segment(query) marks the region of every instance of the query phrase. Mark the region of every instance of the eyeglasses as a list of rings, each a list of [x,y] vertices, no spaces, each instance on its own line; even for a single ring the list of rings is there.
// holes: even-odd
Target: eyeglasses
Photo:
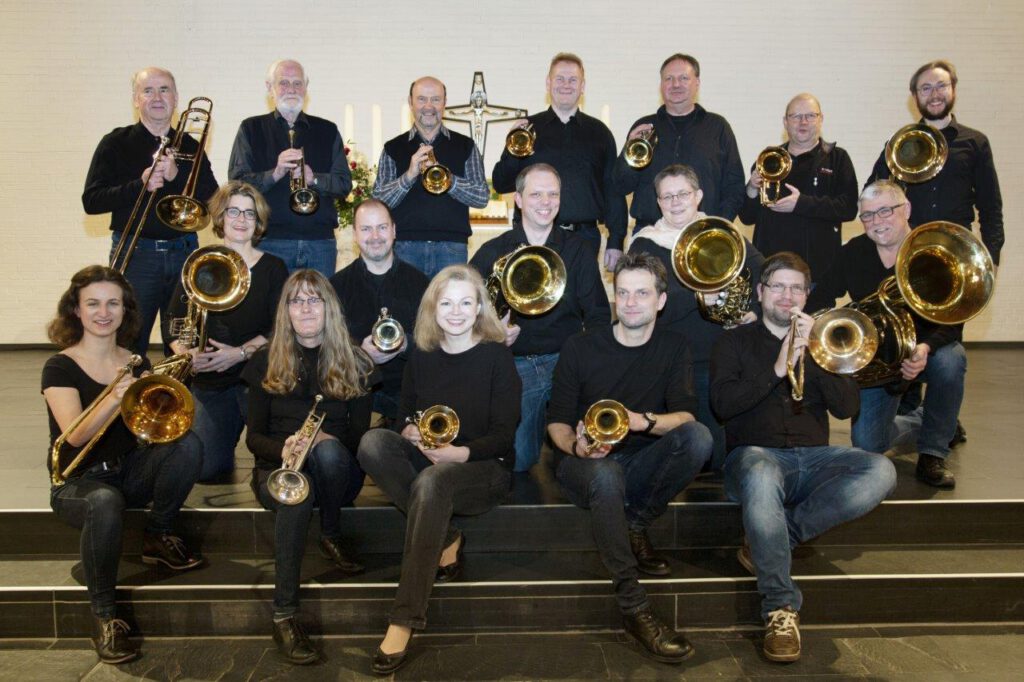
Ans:
[[[681,191],[674,194],[663,194],[658,197],[659,201],[666,203],[671,203],[676,200],[685,201],[689,199],[695,193],[692,191]]]
[[[868,211],[860,213],[858,217],[864,223],[871,223],[875,218],[884,219],[890,217],[896,209],[903,206],[905,202],[891,206],[883,207],[874,211]]]
[[[316,296],[312,296],[307,298],[298,297],[294,297],[287,300],[289,306],[300,308],[305,306],[314,307],[318,306],[324,303],[324,299]]]
[[[225,210],[225,214],[232,219],[236,219],[242,215],[247,220],[255,220],[257,216],[254,209],[244,209],[244,210],[234,207],[230,207]]]
[[[808,289],[805,285],[801,284],[788,285],[776,282],[764,285],[764,288],[777,295],[783,294],[787,289],[794,295],[800,296],[807,293]]]
[[[951,88],[951,82],[941,82],[936,84],[925,84],[918,87],[917,92],[924,96],[928,96],[933,92],[944,93]]]
[[[788,120],[795,122],[814,122],[822,115],[816,112],[812,112],[800,114],[799,113],[787,114]]]

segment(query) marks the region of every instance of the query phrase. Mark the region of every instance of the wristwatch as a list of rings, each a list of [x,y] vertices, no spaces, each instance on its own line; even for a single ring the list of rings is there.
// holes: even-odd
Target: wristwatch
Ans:
[[[646,412],[642,415],[647,422],[647,426],[642,433],[645,434],[649,434],[655,426],[657,422],[657,416],[652,412]]]

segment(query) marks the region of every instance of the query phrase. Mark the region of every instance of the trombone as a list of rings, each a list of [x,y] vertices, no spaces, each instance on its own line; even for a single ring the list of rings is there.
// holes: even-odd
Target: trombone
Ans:
[[[948,157],[948,145],[942,131],[924,123],[914,123],[901,128],[886,142],[884,154],[886,164],[892,174],[896,179],[905,183],[921,183],[932,179],[941,171]]]
[[[532,123],[529,123],[523,127],[514,128],[507,133],[505,148],[511,155],[517,158],[526,158],[533,155],[536,138],[536,132]]]
[[[435,449],[450,444],[458,435],[460,427],[460,422],[456,413],[452,408],[441,405],[433,405],[425,410],[416,412],[410,417],[405,418],[407,423],[416,425],[420,433],[422,445],[428,449]]]
[[[297,440],[305,442],[301,447],[293,447],[291,453],[294,457],[292,463],[272,471],[267,480],[268,493],[279,503],[290,506],[301,504],[308,496],[311,488],[309,480],[301,471],[307,456],[313,446],[313,442],[321,429],[326,413],[320,413],[316,411],[323,398],[321,394],[315,396],[313,405],[302,425],[296,433]]]
[[[486,282],[486,286],[497,315],[501,318],[512,309],[521,314],[536,315],[545,313],[555,307],[564,293],[567,281],[566,269],[563,261],[557,252],[543,245],[521,245],[495,262]]]
[[[594,448],[603,445],[613,446],[622,441],[629,432],[629,419],[627,410],[621,402],[611,399],[603,399],[596,402],[589,407],[583,419],[584,433],[589,444],[588,452]]]
[[[677,238],[672,250],[672,262],[674,272],[683,285],[694,291],[700,312],[705,319],[723,325],[727,328],[738,325],[741,319],[749,310],[749,299],[752,290],[749,275],[743,268],[746,256],[746,243],[741,233],[728,221],[719,217],[698,218],[683,228]],[[714,306],[709,306],[704,299],[704,293],[724,292],[724,300]]]
[[[177,318],[171,321],[170,332],[188,348],[198,348],[200,352],[205,351],[207,338],[207,316],[210,311],[220,312],[232,309],[241,303],[248,293],[251,283],[251,272],[241,255],[224,245],[211,245],[192,251],[183,265],[181,277],[183,288],[188,299],[188,308],[185,318]]]
[[[653,128],[641,132],[636,138],[626,141],[624,152],[624,157],[627,164],[631,167],[638,170],[646,168],[651,163],[658,138]]]
[[[756,170],[762,178],[762,183],[760,189],[760,201],[762,205],[769,206],[775,203],[781,196],[782,182],[789,174],[792,168],[792,157],[784,147],[778,146],[769,146],[762,151],[757,158],[755,165]]]
[[[300,148],[300,155],[297,168],[298,174],[290,176],[290,193],[289,206],[293,212],[304,215],[315,213],[319,207],[320,199],[319,193],[315,189],[308,187],[305,178],[305,171],[304,150]],[[295,149],[295,129],[289,129],[288,134],[290,147]]]
[[[425,167],[421,171],[421,181],[424,188],[428,192],[435,195],[440,195],[449,191],[453,184],[453,173],[446,167],[438,162],[432,149],[427,156]]]

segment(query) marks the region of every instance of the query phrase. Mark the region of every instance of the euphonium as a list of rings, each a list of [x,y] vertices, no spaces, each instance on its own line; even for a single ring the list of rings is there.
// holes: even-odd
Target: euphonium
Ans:
[[[175,139],[171,146],[176,161],[189,161],[192,165],[184,187],[181,194],[165,196],[156,204],[156,215],[164,224],[173,229],[185,232],[196,232],[206,227],[210,220],[208,209],[204,202],[196,198],[195,194],[211,123],[212,100],[205,97],[196,97],[190,101],[185,111],[181,114]],[[180,144],[185,134],[194,134],[198,131],[187,129],[194,124],[200,128],[197,148],[194,154],[188,154],[181,152]]]
[[[486,284],[492,303],[499,318],[504,316],[510,308],[521,314],[538,315],[551,310],[561,298],[566,287],[567,275],[564,263],[558,253],[544,245],[523,245],[495,261]]]
[[[787,373],[791,386],[791,396],[794,401],[802,401],[803,397],[805,378],[805,362],[803,353],[796,357],[795,342],[799,335],[798,315],[794,313],[791,318],[787,355]]]
[[[768,206],[774,203],[780,198],[782,183],[790,173],[792,166],[792,157],[784,147],[778,146],[771,146],[764,149],[757,158],[755,166],[762,179],[760,190],[760,201],[762,205]]]
[[[190,254],[183,265],[181,277],[184,291],[188,299],[188,311],[185,318],[177,318],[171,321],[170,333],[188,348],[197,348],[202,352],[206,347],[206,318],[209,311],[219,312],[229,310],[239,305],[248,293],[251,283],[251,272],[241,255],[224,245],[212,245],[197,249]]]
[[[914,123],[901,128],[887,141],[884,153],[886,164],[894,178],[906,183],[920,183],[933,179],[942,169],[948,157],[948,145],[942,131],[924,123]]]
[[[388,307],[383,307],[371,330],[371,340],[374,346],[384,353],[395,351],[401,347],[405,339],[405,334],[402,325],[388,313]]]
[[[526,126],[514,128],[507,133],[505,148],[512,156],[519,158],[525,158],[533,155],[536,138],[536,133],[532,123],[528,123]]]
[[[443,194],[447,192],[451,189],[453,182],[453,176],[450,170],[445,166],[437,162],[434,152],[431,150],[427,156],[426,164],[421,171],[421,181],[423,186],[429,193],[437,195]]]
[[[449,407],[441,405],[434,405],[422,411],[415,412],[412,416],[407,418],[407,423],[415,424],[420,432],[421,442],[427,449],[435,449],[450,444],[458,436],[460,425],[459,419],[455,411]]]
[[[305,178],[304,150],[300,149],[301,154],[297,163],[297,175],[292,175],[290,179],[290,193],[289,206],[293,212],[304,215],[316,212],[320,203],[320,195],[315,189],[308,187]],[[289,129],[288,134],[290,147],[295,148],[295,129]]]
[[[589,407],[583,419],[584,432],[591,445],[588,449],[603,445],[614,445],[622,441],[629,432],[629,419],[627,410],[622,403],[612,399],[604,399],[596,402]]]
[[[694,221],[683,228],[677,238],[672,250],[673,270],[683,285],[694,291],[702,315],[710,321],[729,327],[736,326],[748,311],[751,286],[748,273],[742,272],[746,256],[746,246],[744,238],[731,222],[719,217],[705,217]],[[704,293],[723,292],[725,297],[718,305],[708,306],[704,299]]]
[[[290,506],[301,504],[308,497],[310,490],[310,481],[301,471],[307,456],[313,447],[313,443],[322,426],[326,413],[320,413],[316,411],[324,396],[317,394],[314,403],[306,418],[295,435],[302,445],[294,447],[291,453],[294,457],[290,466],[284,466],[271,472],[267,481],[268,493],[279,503]]]
[[[653,128],[639,133],[638,137],[627,141],[624,150],[624,157],[627,164],[631,167],[637,169],[642,169],[647,167],[651,163],[658,138]]]

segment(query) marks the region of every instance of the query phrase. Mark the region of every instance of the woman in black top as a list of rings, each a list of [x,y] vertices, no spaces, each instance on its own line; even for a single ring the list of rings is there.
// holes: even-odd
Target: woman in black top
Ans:
[[[267,202],[253,186],[236,180],[221,186],[209,201],[209,210],[213,218],[213,231],[230,248],[243,258],[251,273],[251,284],[245,299],[235,307],[226,311],[209,313],[207,319],[207,349],[192,349],[196,374],[192,384],[194,398],[199,405],[193,429],[204,443],[204,460],[200,480],[207,481],[233,473],[235,449],[246,420],[246,388],[240,377],[245,365],[254,352],[266,344],[272,327],[281,289],[289,274],[282,259],[255,248],[266,232],[270,211]],[[184,317],[187,309],[187,298],[180,281],[171,302],[171,317]],[[176,354],[190,350],[178,340],[170,344]]]
[[[521,383],[511,353],[504,344],[505,332],[491,305],[480,274],[468,265],[449,265],[434,277],[422,299],[415,324],[415,348],[406,365],[395,432],[382,429],[370,430],[359,443],[359,463],[408,518],[400,581],[387,632],[373,659],[373,672],[384,674],[395,671],[405,662],[413,629],[424,629],[427,603],[433,582],[453,580],[461,573],[465,538],[451,523],[452,514],[475,515],[484,513],[502,501],[508,493],[514,459],[514,433],[520,414]],[[416,424],[406,422],[416,413],[438,403],[454,409],[461,423],[458,435],[451,444],[433,449],[425,447]]]
[[[377,379],[372,360],[351,342],[336,294],[325,277],[312,269],[294,271],[286,282],[277,309],[270,344],[256,353],[241,375],[249,387],[247,445],[257,460],[251,481],[262,506],[275,511],[275,587],[273,605],[274,637],[281,654],[291,663],[303,664],[315,661],[318,655],[294,617],[298,611],[300,570],[310,518],[315,505],[320,506],[320,551],[348,575],[363,571],[363,567],[345,554],[341,544],[340,508],[353,502],[365,478],[353,454],[361,436],[368,429],[372,405],[370,387]],[[302,469],[310,484],[310,495],[298,505],[283,505],[271,496],[266,483],[272,470],[291,465],[306,442],[296,437],[318,394],[324,396],[316,411],[326,415]]]
[[[198,567],[203,561],[192,555],[180,538],[173,534],[173,525],[180,508],[196,480],[202,463],[202,444],[192,432],[174,443],[140,447],[121,419],[116,419],[64,484],[51,489],[51,507],[63,521],[82,530],[80,544],[81,559],[97,632],[94,641],[101,662],[118,663],[134,659],[138,654],[127,637],[128,624],[116,617],[115,588],[122,541],[122,513],[126,507],[143,507],[152,502],[145,529],[142,559],[145,563],[162,564],[177,571]],[[52,444],[116,377],[133,355],[127,348],[139,331],[139,314],[132,288],[122,274],[103,266],[90,266],[76,273],[59,302],[56,316],[47,327],[50,340],[63,350],[47,360],[42,373],[42,392],[46,400]],[[128,373],[67,438],[58,465],[64,470],[109,417],[119,410],[122,397],[136,378]],[[137,375],[150,368],[146,360],[135,371]]]

